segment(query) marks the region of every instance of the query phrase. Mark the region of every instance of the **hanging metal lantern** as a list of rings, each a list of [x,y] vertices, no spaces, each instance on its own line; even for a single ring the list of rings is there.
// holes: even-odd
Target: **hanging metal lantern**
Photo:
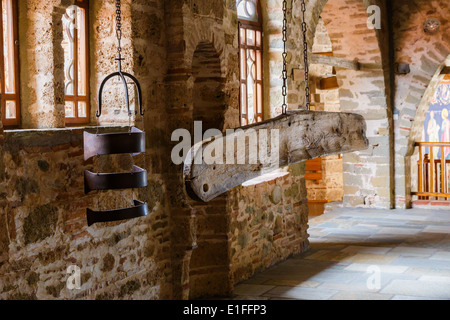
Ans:
[[[97,133],[93,134],[85,131],[83,136],[84,140],[84,159],[87,160],[95,156],[115,154],[130,154],[134,156],[145,152],[145,132],[131,125],[131,119],[132,113],[130,107],[128,88],[126,78],[129,78],[135,85],[137,89],[139,109],[139,113],[142,117],[144,113],[142,106],[142,94],[140,85],[137,79],[132,75],[122,71],[121,64],[123,60],[121,53],[121,39],[122,35],[121,28],[121,8],[120,0],[116,0],[116,32],[118,43],[118,57],[115,59],[118,64],[118,71],[106,76],[100,86],[98,97],[99,101],[96,115],[98,120],[102,113],[103,90],[106,83],[114,77],[118,76],[121,80],[124,86],[126,102],[130,125],[128,132],[119,132],[99,134],[97,125]],[[147,186],[147,174],[146,170],[134,165],[132,171],[127,173],[96,173],[86,170],[84,174],[85,194],[92,191],[143,188]],[[87,222],[90,227],[93,223],[125,220],[145,216],[148,214],[148,207],[146,203],[137,200],[133,200],[134,206],[130,208],[119,209],[106,211],[95,211],[87,208]]]

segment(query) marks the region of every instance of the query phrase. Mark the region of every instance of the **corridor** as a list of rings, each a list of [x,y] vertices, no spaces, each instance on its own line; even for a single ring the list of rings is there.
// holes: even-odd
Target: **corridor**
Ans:
[[[309,220],[311,249],[302,255],[296,256],[272,267],[235,287],[234,299],[304,299],[319,300],[376,299],[398,300],[421,299],[450,299],[450,211],[440,210],[384,210],[349,208],[341,208]]]

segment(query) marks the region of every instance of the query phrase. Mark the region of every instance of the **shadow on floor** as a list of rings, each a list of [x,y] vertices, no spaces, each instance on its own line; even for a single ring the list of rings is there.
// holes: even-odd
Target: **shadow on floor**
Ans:
[[[342,209],[338,211],[312,219],[310,234],[311,249],[307,252],[284,261],[258,274],[236,286],[234,292],[235,299],[390,299],[450,299],[450,212],[438,212],[414,210],[400,211],[396,214],[392,211]],[[379,279],[371,278],[375,273],[379,273]]]

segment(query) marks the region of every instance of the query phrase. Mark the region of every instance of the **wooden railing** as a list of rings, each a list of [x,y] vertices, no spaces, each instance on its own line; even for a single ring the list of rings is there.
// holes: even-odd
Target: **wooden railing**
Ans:
[[[421,199],[425,199],[436,198],[437,201],[440,198],[445,198],[446,201],[450,198],[449,187],[449,172],[448,172],[450,161],[445,159],[446,148],[450,148],[450,143],[430,142],[418,142],[414,145],[419,148],[418,175],[418,192],[413,192],[412,194],[417,196]],[[428,153],[426,153],[426,148],[428,148]],[[440,156],[438,159],[439,152],[440,150]]]

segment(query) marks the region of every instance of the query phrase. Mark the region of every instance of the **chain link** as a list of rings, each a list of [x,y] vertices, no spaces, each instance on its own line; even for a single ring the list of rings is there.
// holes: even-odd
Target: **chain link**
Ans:
[[[116,0],[116,36],[118,41],[118,45],[117,49],[118,53],[118,57],[116,59],[118,62],[118,70],[119,74],[122,78],[125,84],[126,87],[127,85],[126,81],[122,74],[122,61],[124,60],[121,55],[122,51],[121,43],[122,37],[122,29],[121,4],[121,0]],[[130,133],[132,128],[131,113],[129,109],[128,116],[129,127],[129,131]],[[126,99],[128,99],[128,90],[126,94]]]
[[[302,27],[303,39],[303,47],[304,61],[305,83],[305,87],[306,109],[310,111],[310,97],[309,76],[308,51],[307,34],[307,26],[305,16],[306,11],[306,7],[305,0],[302,0],[301,8],[303,17]]]
[[[118,52],[120,56],[122,50],[121,46],[122,34],[121,11],[121,2],[120,0],[116,0],[116,35],[118,42]]]
[[[283,98],[282,113],[286,115],[288,107],[287,104],[287,0],[283,0],[283,27],[282,31],[283,51],[282,58],[283,56],[283,71],[282,76],[283,80],[282,93]]]

